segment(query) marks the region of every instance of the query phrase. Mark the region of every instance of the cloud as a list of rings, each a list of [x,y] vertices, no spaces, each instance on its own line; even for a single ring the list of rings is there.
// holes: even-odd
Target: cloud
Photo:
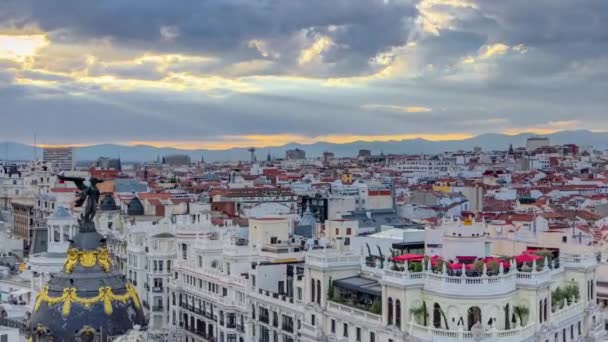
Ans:
[[[421,133],[435,137],[533,129],[538,131],[577,128],[607,129],[605,110],[607,104],[608,2],[595,0],[569,1],[393,0],[359,0],[260,1],[244,0],[206,1],[184,0],[179,6],[163,1],[76,1],[5,0],[0,3],[0,117],[20,114],[0,125],[0,134],[8,139],[27,141],[34,130],[54,143],[81,143],[105,141],[137,141],[260,144],[296,139],[303,141],[407,137]],[[96,127],[85,134],[79,128],[81,121]]]
[[[432,110],[431,108],[422,106],[400,106],[396,105],[376,104],[366,104],[361,106],[361,108],[369,110],[385,110],[402,112],[411,113],[420,113],[431,112]]]
[[[18,35],[0,34],[0,59],[6,59],[18,62],[23,62],[27,59],[36,55],[40,50],[49,45],[49,40],[45,34],[24,34]]]

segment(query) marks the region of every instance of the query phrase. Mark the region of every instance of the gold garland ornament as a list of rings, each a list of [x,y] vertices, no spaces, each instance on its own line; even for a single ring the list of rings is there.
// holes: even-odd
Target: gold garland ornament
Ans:
[[[109,253],[107,247],[101,247],[96,250],[87,251],[85,250],[80,250],[76,248],[70,248],[67,254],[67,258],[64,265],[65,271],[67,273],[71,273],[79,262],[81,266],[89,268],[94,266],[98,263],[102,269],[106,272],[110,272],[110,266]]]
[[[72,303],[78,303],[88,308],[98,303],[103,302],[104,306],[104,310],[107,315],[113,314],[112,301],[118,301],[125,303],[130,299],[132,300],[136,308],[139,309],[141,305],[136,289],[131,284],[127,283],[125,293],[120,295],[114,294],[111,287],[101,287],[97,296],[89,298],[78,297],[76,288],[65,288],[62,295],[58,297],[49,297],[47,284],[37,296],[34,308],[34,312],[37,312],[42,302],[46,302],[48,306],[51,306],[63,303],[63,307],[62,312],[63,316],[68,316],[70,313]]]

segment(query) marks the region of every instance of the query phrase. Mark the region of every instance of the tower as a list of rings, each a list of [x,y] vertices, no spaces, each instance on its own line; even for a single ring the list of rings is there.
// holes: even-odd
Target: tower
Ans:
[[[250,152],[250,161],[251,163],[255,163],[256,161],[255,151],[256,151],[255,147],[252,147],[247,150]]]

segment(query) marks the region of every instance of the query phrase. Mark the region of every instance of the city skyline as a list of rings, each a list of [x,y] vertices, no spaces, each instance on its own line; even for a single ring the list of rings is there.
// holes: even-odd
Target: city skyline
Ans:
[[[3,140],[30,143],[36,131],[42,144],[79,146],[103,143],[218,149],[252,146],[273,146],[291,143],[382,141],[421,138],[434,141],[459,140],[486,133],[547,133],[577,129],[608,131],[605,119],[607,85],[602,80],[606,72],[605,39],[608,5],[600,1],[565,2],[557,1],[489,3],[469,0],[272,2],[236,0],[220,2],[181,2],[179,7],[159,2],[131,2],[127,5],[101,1],[85,5],[71,1],[51,5],[38,1],[6,1],[0,4],[0,93]]]

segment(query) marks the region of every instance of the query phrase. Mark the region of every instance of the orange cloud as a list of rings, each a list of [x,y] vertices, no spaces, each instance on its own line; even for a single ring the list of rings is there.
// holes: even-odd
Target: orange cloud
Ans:
[[[380,135],[328,135],[311,137],[300,135],[284,134],[262,135],[225,136],[219,139],[210,141],[129,141],[125,143],[128,145],[147,145],[157,147],[173,147],[183,149],[201,149],[220,150],[232,148],[263,147],[267,147],[278,146],[290,143],[312,144],[318,142],[323,142],[340,144],[351,143],[357,141],[373,142],[376,141],[393,141],[406,140],[420,138],[433,141],[461,140],[473,137],[471,133],[450,133],[442,134],[422,133],[420,134]]]

